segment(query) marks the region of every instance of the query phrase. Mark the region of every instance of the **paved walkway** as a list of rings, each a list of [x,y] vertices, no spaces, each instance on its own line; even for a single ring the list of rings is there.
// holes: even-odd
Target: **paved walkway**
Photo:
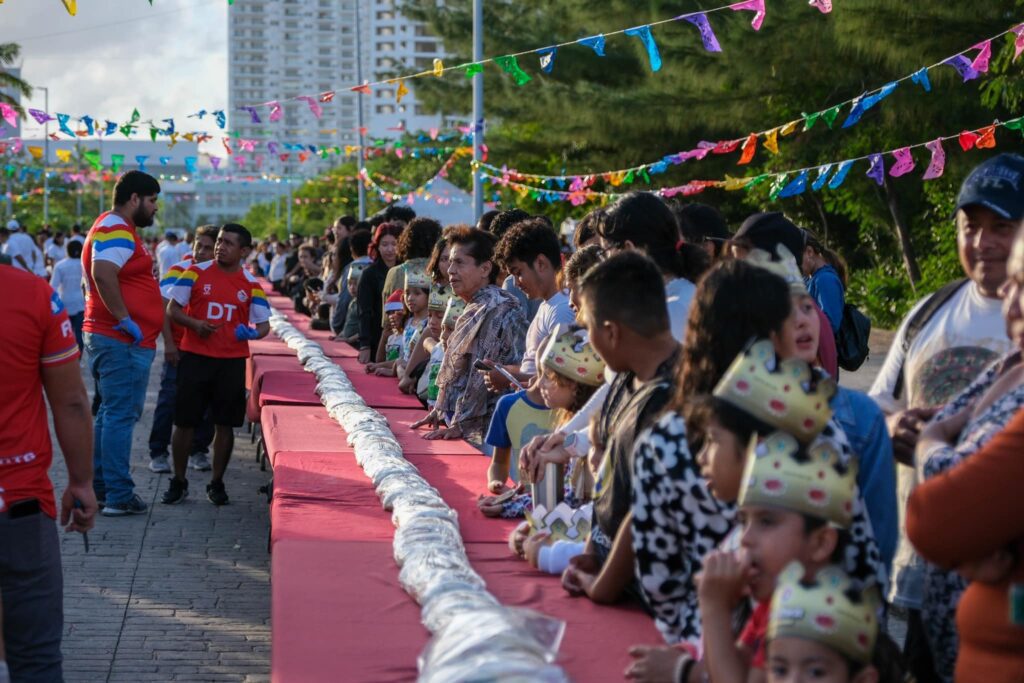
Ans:
[[[860,369],[853,373],[844,371],[840,371],[840,384],[849,388],[867,392],[875,380],[883,364],[889,349],[895,336],[894,332],[886,330],[872,330],[869,342],[870,352],[869,358],[865,362]]]
[[[204,496],[209,473],[190,474],[190,497],[180,506],[163,506],[157,501],[167,485],[168,475],[156,475],[147,470],[149,434],[163,354],[159,352],[151,373],[145,414],[134,430],[132,472],[138,494],[151,506],[148,515],[123,518],[99,518],[90,536],[90,552],[86,554],[79,534],[61,534],[65,588],[64,672],[67,683],[113,681],[269,681],[270,605],[267,502],[257,489],[268,481],[270,474],[258,471],[248,434],[238,431],[234,457],[225,480],[232,503],[217,509]],[[51,473],[59,493],[67,479],[59,447]]]

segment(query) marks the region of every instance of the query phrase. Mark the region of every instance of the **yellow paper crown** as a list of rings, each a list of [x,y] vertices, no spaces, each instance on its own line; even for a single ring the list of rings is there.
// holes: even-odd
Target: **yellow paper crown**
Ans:
[[[775,249],[780,260],[774,260],[769,252],[761,249],[752,249],[745,260],[752,265],[765,269],[779,276],[788,284],[792,295],[807,295],[808,291],[801,271],[794,256],[784,244],[778,244]]]
[[[801,638],[817,642],[838,652],[855,662],[865,664],[871,662],[878,631],[878,596],[875,588],[855,589],[852,580],[838,567],[824,567],[812,581],[804,581],[804,568],[799,562],[793,562],[780,574],[772,601],[767,640],[785,637]],[[859,599],[851,599],[850,593],[854,589]]]
[[[349,268],[348,280],[359,280],[362,274],[368,266],[368,263],[352,263]]]
[[[592,386],[600,386],[604,381],[605,363],[592,348],[583,330],[575,330],[572,326],[561,324],[553,331],[541,355],[540,362],[545,367],[576,382]]]
[[[829,402],[836,392],[835,381],[822,372],[812,369],[808,363],[796,358],[778,361],[771,340],[759,340],[748,346],[733,362],[714,390],[713,395],[732,404],[776,429],[788,432],[805,444],[811,442],[826,426],[832,415]]]
[[[447,285],[431,285],[428,302],[428,310],[442,312],[446,310],[448,302],[452,295],[452,290]]]
[[[410,267],[407,263],[404,269],[405,278],[404,285],[404,289],[415,288],[429,289],[432,283],[431,279],[423,269]]]
[[[757,435],[753,436],[748,450],[739,498],[739,506],[761,506],[781,508],[828,521],[841,528],[848,528],[852,519],[857,470],[855,461],[845,464],[831,439],[820,439],[805,450],[789,433],[776,431],[759,441]]]
[[[454,295],[449,298],[442,322],[444,326],[454,327],[462,314],[465,311],[466,305],[465,301]]]

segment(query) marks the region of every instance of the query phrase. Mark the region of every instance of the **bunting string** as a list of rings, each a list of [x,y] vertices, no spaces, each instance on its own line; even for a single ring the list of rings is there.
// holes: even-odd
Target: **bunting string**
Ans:
[[[1012,27],[955,54],[856,96],[793,120],[738,138],[712,142],[702,141],[692,149],[669,154],[656,161],[616,170],[570,175],[553,175],[521,172],[506,165],[481,165],[492,174],[523,184],[550,183],[562,190],[574,183],[582,182],[590,184],[599,179],[615,187],[624,184],[631,184],[637,177],[649,183],[651,176],[664,173],[674,166],[690,161],[700,161],[711,155],[718,155],[740,151],[739,165],[745,165],[753,161],[759,143],[774,156],[780,153],[778,138],[809,131],[821,120],[831,131],[843,109],[850,108],[840,128],[848,128],[858,123],[863,115],[890,95],[901,85],[909,81],[920,86],[924,92],[930,93],[932,88],[928,72],[943,66],[954,67],[966,82],[987,73],[992,53],[992,42],[1004,36],[1013,34],[1015,49],[1014,61],[1024,52],[1024,23],[1017,23]],[[977,51],[972,60],[967,54]]]

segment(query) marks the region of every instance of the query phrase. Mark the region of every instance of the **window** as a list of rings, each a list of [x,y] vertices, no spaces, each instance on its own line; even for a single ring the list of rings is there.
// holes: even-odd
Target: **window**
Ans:
[[[395,114],[395,107],[392,105],[376,105],[376,113],[381,114]]]
[[[414,51],[421,53],[433,53],[437,51],[437,43],[430,41],[416,41]]]

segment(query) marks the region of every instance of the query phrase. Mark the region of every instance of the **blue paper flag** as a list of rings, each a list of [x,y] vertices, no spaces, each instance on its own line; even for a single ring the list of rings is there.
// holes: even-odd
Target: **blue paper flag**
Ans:
[[[117,132],[119,125],[115,122],[107,120],[105,126],[105,135],[109,136]]]
[[[911,76],[911,81],[919,85],[927,92],[931,92],[931,85],[928,73],[928,67],[923,67]]]
[[[842,128],[847,128],[852,126],[859,122],[863,114],[887,97],[896,89],[898,84],[895,82],[890,82],[884,86],[877,92],[871,95],[863,95],[855,101],[849,115],[843,124]]]
[[[217,124],[220,129],[224,129],[226,124],[226,117],[225,113],[221,110],[217,110],[213,112]]]
[[[854,162],[850,159],[845,161],[841,162],[834,175],[828,185],[829,188],[834,190],[840,187],[844,182]]]
[[[553,47],[538,50],[537,53],[540,57],[540,65],[543,72],[550,74],[553,70],[557,48]]]
[[[58,112],[57,117],[60,131],[72,137],[76,137],[74,133],[67,125],[71,115],[59,113]]]
[[[794,179],[790,182],[778,193],[777,197],[786,198],[801,194],[806,190],[809,176],[809,170],[804,170]]]
[[[88,135],[92,136],[94,133],[94,121],[91,117],[87,116],[82,116],[80,119],[82,123],[86,126]]]
[[[197,172],[197,157],[191,156],[186,156],[184,159],[184,163],[186,168],[189,173],[194,174]]]
[[[585,38],[576,41],[580,44],[592,48],[597,55],[604,57],[605,55],[605,38],[603,34]]]
[[[883,156],[880,154],[873,154],[869,156],[871,164],[866,174],[868,178],[872,178],[880,186],[884,184],[885,176],[885,168]]]
[[[833,164],[826,164],[826,165],[818,168],[819,173],[812,185],[812,191],[820,191],[825,185],[828,180],[830,172],[832,168]]]
[[[173,134],[175,131],[175,124],[173,118],[163,119],[162,121],[168,124],[167,128],[164,132],[164,134],[169,135]]]
[[[657,46],[652,34],[649,26],[642,26],[640,27],[627,29],[623,32],[627,35],[640,38],[647,51],[651,68],[653,72],[659,71],[662,66],[662,60]]]
[[[143,172],[147,171],[146,170],[145,162],[150,157],[147,155],[136,155],[135,158],[138,165],[138,169]]]
[[[160,156],[159,159],[161,166],[167,166],[169,162],[170,162],[172,157],[168,156]]]

